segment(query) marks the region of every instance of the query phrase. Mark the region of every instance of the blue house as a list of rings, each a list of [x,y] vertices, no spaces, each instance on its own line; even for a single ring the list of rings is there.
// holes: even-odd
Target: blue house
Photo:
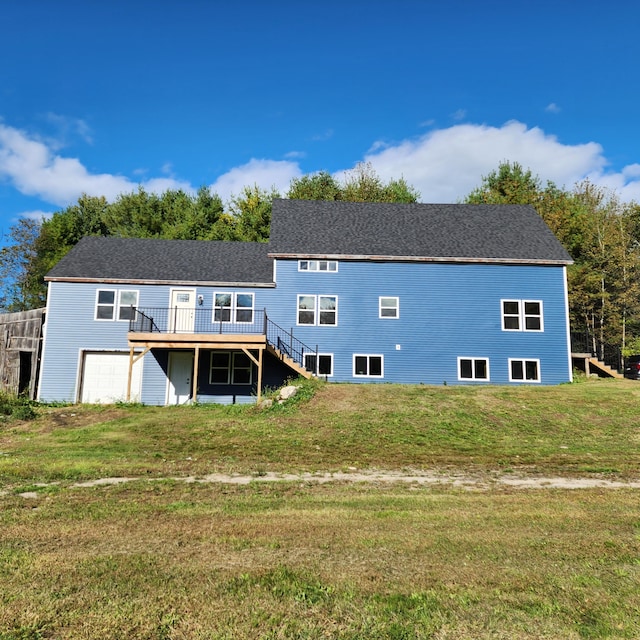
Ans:
[[[572,380],[566,271],[571,258],[532,207],[516,205],[439,205],[276,200],[273,205],[270,243],[248,243],[85,237],[47,276],[49,286],[39,389],[39,399],[96,402],[129,399],[159,405],[197,401],[229,403],[254,401],[265,387],[277,387],[292,375],[319,376],[331,381],[445,384],[556,384]]]

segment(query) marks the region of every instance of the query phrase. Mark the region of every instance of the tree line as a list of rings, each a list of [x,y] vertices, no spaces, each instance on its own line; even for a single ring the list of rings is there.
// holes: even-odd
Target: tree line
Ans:
[[[109,202],[103,197],[82,195],[76,203],[41,221],[21,219],[9,229],[6,245],[0,251],[0,277],[4,284],[0,297],[0,308],[6,311],[23,310],[44,306],[46,299],[45,274],[85,235],[266,242],[269,236],[273,198],[336,200],[370,202],[416,202],[420,194],[402,179],[383,181],[368,164],[359,164],[340,181],[327,172],[306,175],[292,180],[285,194],[255,186],[245,188],[225,205],[218,195],[203,186],[194,195],[178,190],[169,190],[162,194],[148,193],[142,188]],[[602,351],[606,344],[616,345],[628,353],[640,351],[640,205],[634,202],[621,202],[616,193],[585,181],[568,190],[542,180],[517,163],[502,162],[497,169],[481,179],[480,185],[463,200],[472,204],[530,204],[535,208],[570,254],[574,262],[568,269],[570,318],[572,331],[588,333],[593,351]]]

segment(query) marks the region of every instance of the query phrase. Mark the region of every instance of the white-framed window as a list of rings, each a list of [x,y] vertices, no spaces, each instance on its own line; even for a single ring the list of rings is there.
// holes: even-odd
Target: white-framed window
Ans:
[[[501,300],[502,329],[506,331],[543,331],[543,305],[542,301],[536,300]]]
[[[221,351],[215,350],[211,352],[210,371],[209,380],[210,384],[221,384],[250,385],[252,381],[252,363],[249,357],[243,352]]]
[[[540,361],[537,359],[508,359],[509,373],[509,381],[514,382],[521,382],[540,383]]]
[[[489,370],[489,358],[476,358],[458,357],[458,380],[480,380],[489,381],[490,377]]]
[[[379,299],[379,318],[384,319],[395,319],[399,318],[399,297],[391,297],[381,296]]]
[[[240,292],[235,293],[229,292],[214,292],[214,305],[213,322],[220,322],[252,323],[254,315],[254,293]]]
[[[318,376],[325,376],[329,377],[333,376],[333,354],[325,353],[318,353],[316,358],[316,353],[304,353],[304,364],[306,369]]]
[[[317,272],[330,272],[334,273],[338,271],[338,262],[330,260],[298,260],[298,271]]]
[[[118,297],[118,320],[130,320],[133,316],[132,307],[137,307],[138,303],[138,291],[128,290],[120,290]]]
[[[353,354],[353,377],[365,377],[380,378],[384,377],[384,356],[379,354]]]
[[[96,293],[95,319],[101,321],[129,321],[132,317],[132,307],[137,307],[138,303],[138,291],[133,290],[98,289]]]
[[[299,294],[297,297],[297,325],[324,325],[333,326],[337,325],[338,303],[338,297],[333,295],[315,295]]]

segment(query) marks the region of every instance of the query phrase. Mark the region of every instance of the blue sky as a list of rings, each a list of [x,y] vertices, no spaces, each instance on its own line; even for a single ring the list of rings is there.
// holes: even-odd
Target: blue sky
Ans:
[[[639,39],[640,5],[630,0],[608,2],[452,0],[438,2],[407,0],[246,1],[224,2],[148,0],[73,1],[69,0],[5,0],[0,5],[0,232],[5,234],[18,217],[47,215],[74,202],[82,192],[114,198],[141,185],[149,190],[213,188],[225,199],[246,185],[274,186],[284,192],[293,177],[323,169],[338,174],[368,160],[384,179],[403,177],[420,191],[422,202],[457,202],[502,160],[518,161],[545,179],[567,187],[584,178],[616,190],[623,200],[640,200]]]

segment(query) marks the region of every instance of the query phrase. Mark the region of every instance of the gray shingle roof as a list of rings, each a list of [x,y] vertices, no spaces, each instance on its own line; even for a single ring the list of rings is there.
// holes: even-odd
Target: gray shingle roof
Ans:
[[[274,201],[269,253],[273,256],[379,257],[415,259],[553,263],[570,263],[572,259],[532,206],[524,205],[410,204],[333,202],[278,199]]]
[[[125,238],[109,237],[84,237],[47,275],[47,280],[67,280],[141,282],[191,283],[272,285],[273,272],[272,257],[285,256],[293,257],[376,258],[415,260],[442,260],[514,262],[553,264],[568,264],[572,259],[531,205],[470,205],[363,203],[292,200],[274,200],[270,243],[256,243]]]
[[[145,239],[106,237],[84,237],[47,275],[47,279],[53,280],[138,281],[189,283],[207,283],[272,284],[273,274],[273,261],[267,255],[268,245],[264,243]]]

